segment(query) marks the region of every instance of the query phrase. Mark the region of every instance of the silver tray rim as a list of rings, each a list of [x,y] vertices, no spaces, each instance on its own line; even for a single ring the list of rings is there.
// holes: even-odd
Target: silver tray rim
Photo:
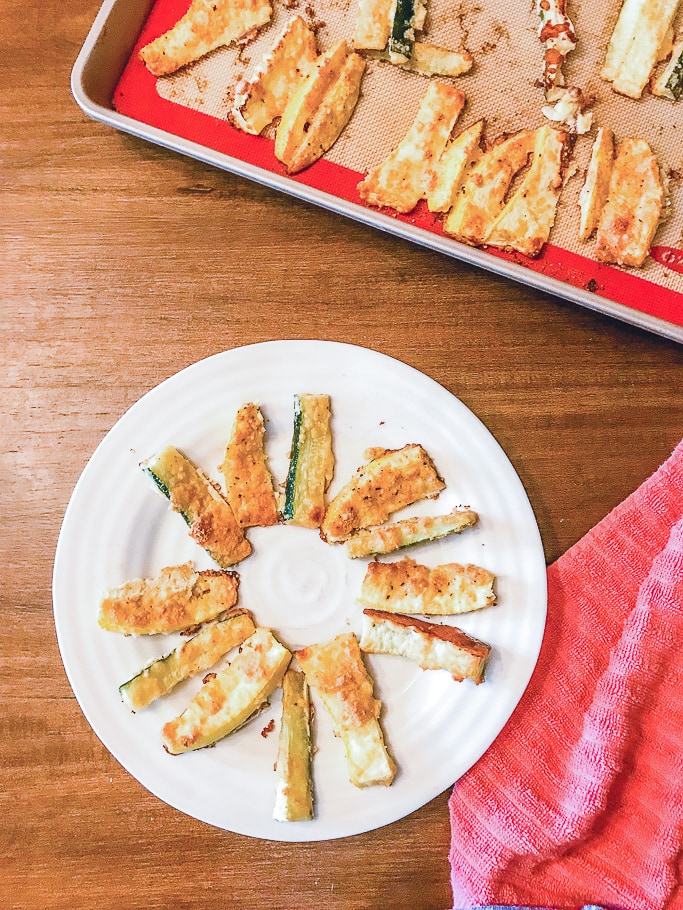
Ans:
[[[120,131],[213,166],[429,249],[558,297],[682,344],[683,327],[603,297],[597,293],[573,286],[556,278],[532,271],[521,264],[497,258],[485,252],[328,193],[163,130],[117,112],[105,98],[111,99],[114,87],[135,43],[153,0],[104,0],[71,70],[71,92],[80,109],[90,118]],[[136,15],[126,16],[126,8],[134,8]],[[130,24],[130,31],[123,33],[120,26]]]

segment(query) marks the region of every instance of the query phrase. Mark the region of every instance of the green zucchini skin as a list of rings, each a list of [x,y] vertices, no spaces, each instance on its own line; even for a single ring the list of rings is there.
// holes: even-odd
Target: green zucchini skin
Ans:
[[[406,519],[375,528],[362,529],[346,540],[344,544],[348,557],[355,558],[385,554],[408,547],[441,539],[451,534],[458,533],[473,526],[478,520],[477,513],[469,509],[456,508],[450,514],[433,517],[429,516]]]
[[[680,54],[666,83],[666,87],[671,93],[675,100],[679,100],[683,93],[683,53]]]
[[[169,446],[163,451],[141,463],[141,467],[170,502],[173,509],[181,514],[190,529],[190,536],[203,547],[221,568],[228,568],[251,554],[251,546],[237,520],[227,500],[206,474],[186,456],[173,446]]]
[[[416,0],[396,0],[395,10],[388,47],[390,59],[409,60],[411,56],[414,39],[414,21],[416,10]]]
[[[298,483],[298,466],[299,462],[302,418],[301,396],[297,394],[294,398],[294,416],[293,433],[289,467],[285,487],[285,500],[282,512],[283,520],[289,522],[294,519],[295,500]]]
[[[330,398],[326,395],[303,394],[294,396],[294,425],[289,467],[286,481],[282,518],[284,522],[311,528],[318,528],[322,522],[326,506],[325,495],[332,478],[334,467],[334,459],[332,447]]]
[[[194,636],[169,653],[145,666],[140,672],[119,687],[119,692],[123,701],[134,711],[140,710],[171,691],[180,683],[208,669],[230,650],[245,641],[256,629],[249,611],[239,609],[227,615],[225,619],[207,625]]]

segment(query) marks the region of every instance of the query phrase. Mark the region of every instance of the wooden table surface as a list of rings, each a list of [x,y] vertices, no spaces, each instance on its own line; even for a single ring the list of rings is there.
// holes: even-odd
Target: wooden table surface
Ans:
[[[266,843],[209,827],[170,808],[149,793],[116,762],[87,724],[65,676],[52,621],[51,574],[58,533],[71,492],[91,453],[119,417],[143,394],[179,369],[216,352],[269,339],[330,339],[367,346],[421,369],[456,395],[482,419],[506,451],[528,491],[538,521],[548,562],[552,562],[656,469],[683,435],[681,388],[682,346],[415,246],[89,121],[71,99],[69,73],[98,8],[97,0],[63,0],[58,4],[5,4],[0,35],[0,323],[1,377],[0,603],[2,611],[0,694],[0,905],[4,908],[361,908],[450,908],[447,791],[401,822],[350,839],[305,845]]]

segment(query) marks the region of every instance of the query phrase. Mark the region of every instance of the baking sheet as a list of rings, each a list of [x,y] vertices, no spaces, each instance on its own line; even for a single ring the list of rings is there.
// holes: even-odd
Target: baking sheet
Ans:
[[[442,234],[440,218],[430,214],[422,202],[408,217],[369,208],[360,201],[356,188],[365,173],[396,145],[411,123],[427,85],[427,78],[375,60],[368,63],[361,99],[348,126],[324,159],[292,178],[274,157],[272,136],[251,137],[232,127],[226,119],[234,87],[240,76],[248,76],[262,54],[270,48],[287,18],[296,13],[315,23],[320,51],[353,32],[358,0],[319,0],[313,5],[274,4],[274,18],[254,40],[218,50],[174,75],[155,79],[136,56],[138,48],[173,25],[187,9],[187,0],[156,0],[146,12],[136,0],[112,0],[104,5],[74,69],[74,95],[88,113],[122,128],[451,255],[472,262],[680,341],[683,335],[683,175],[679,137],[683,131],[683,105],[648,95],[637,101],[617,95],[597,75],[620,5],[618,0],[602,5],[592,2],[572,3],[568,8],[580,39],[565,68],[569,83],[594,96],[594,128],[575,142],[572,168],[561,197],[555,229],[541,257],[534,261],[520,255],[468,248]],[[458,130],[484,116],[490,140],[505,132],[541,125],[543,93],[538,84],[543,60],[534,2],[508,4],[501,0],[491,0],[486,5],[430,0],[427,39],[451,47],[465,46],[475,57],[474,69],[455,81],[468,97]],[[593,242],[578,241],[578,197],[596,128],[600,125],[613,127],[617,141],[632,136],[645,137],[656,153],[668,182],[668,204],[650,256],[641,270],[628,270],[597,263],[592,257]],[[124,24],[127,4],[132,25],[128,46],[120,61],[121,77],[111,61],[100,60],[112,36],[107,24],[113,14]],[[110,93],[88,91],[87,80],[99,66],[100,83],[109,81]]]

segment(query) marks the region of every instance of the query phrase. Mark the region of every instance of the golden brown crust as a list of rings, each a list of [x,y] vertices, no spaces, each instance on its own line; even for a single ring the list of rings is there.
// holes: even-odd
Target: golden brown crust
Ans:
[[[132,580],[105,593],[100,603],[98,622],[103,628],[127,634],[155,634],[182,630],[213,618],[232,607],[238,601],[239,577],[236,572],[212,570],[195,572],[191,564],[187,563],[179,566],[163,568],[157,577]]]
[[[430,622],[414,617],[367,608],[362,612],[376,622],[385,622],[397,626],[414,630],[433,639],[439,639],[467,652],[473,656],[484,660],[491,650],[489,645],[468,635],[460,629],[450,625]]]
[[[296,652],[296,656],[306,675],[310,685],[317,689],[324,701],[329,696],[337,696],[340,700],[340,710],[337,716],[340,726],[345,728],[357,726],[379,716],[381,704],[373,697],[373,685],[364,666],[358,641],[352,633],[340,635],[324,645],[311,645]]]
[[[395,612],[435,615],[450,615],[480,609],[495,603],[495,594],[493,590],[494,575],[487,570],[471,564],[465,565],[454,563],[430,568],[407,558],[389,563],[372,562],[368,564],[359,599],[361,603],[370,607]]]
[[[240,408],[236,416],[230,440],[226,448],[224,459],[220,467],[225,479],[226,497],[240,527],[271,526],[278,522],[278,514],[272,478],[267,465],[264,447],[264,423],[260,408],[254,403],[249,403]]]
[[[321,528],[321,536],[329,542],[347,539],[355,530],[381,524],[393,513],[421,499],[437,495],[445,486],[430,457],[421,445],[408,445],[399,450],[386,451],[359,469],[329,504]]]
[[[612,169],[608,199],[603,211],[597,233],[596,258],[601,261],[626,266],[640,267],[646,258],[659,223],[664,199],[664,192],[657,160],[646,141],[641,139],[627,139],[620,143]]]
[[[142,48],[139,55],[150,71],[156,76],[167,75],[196,60],[218,47],[228,45],[268,22],[273,12],[269,0],[192,0],[188,11],[171,29]]]

